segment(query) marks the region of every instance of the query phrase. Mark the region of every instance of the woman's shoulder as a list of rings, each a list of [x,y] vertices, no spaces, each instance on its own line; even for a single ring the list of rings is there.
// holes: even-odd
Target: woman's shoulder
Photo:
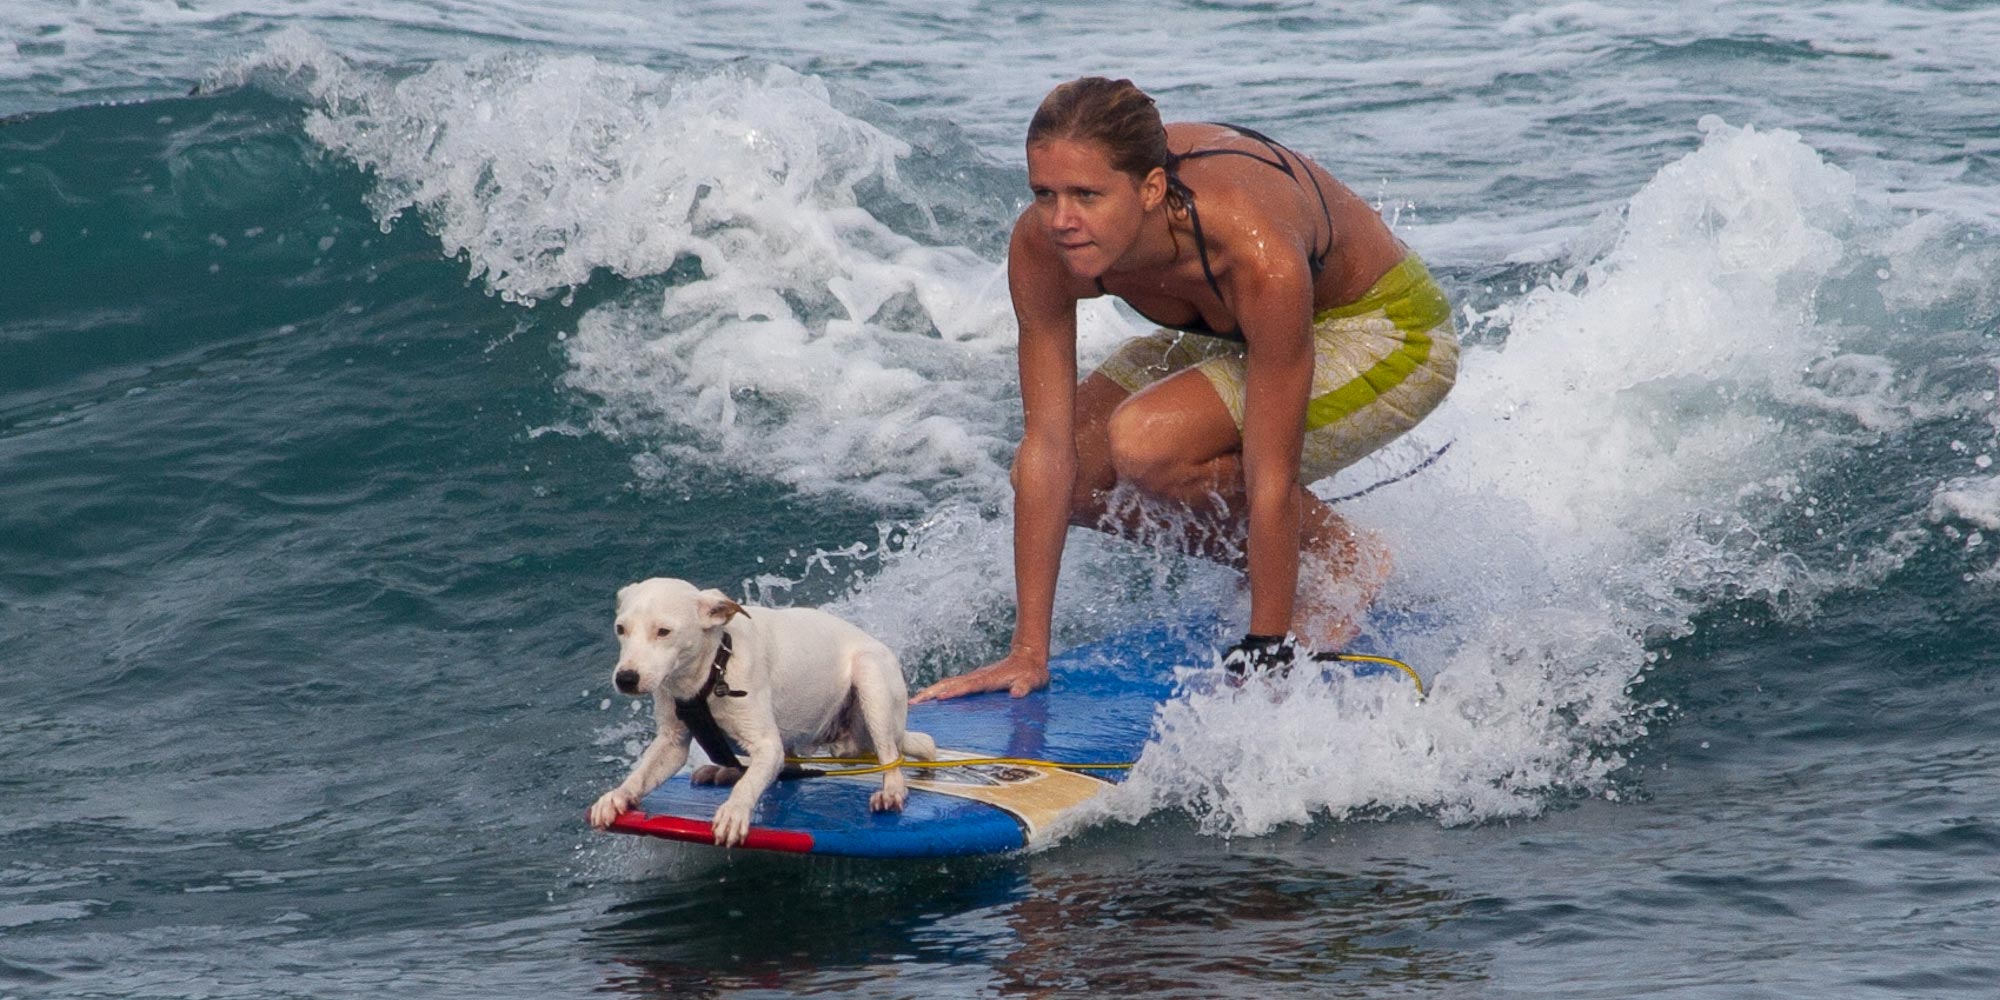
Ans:
[[[1253,230],[1273,219],[1286,219],[1311,207],[1299,195],[1308,193],[1296,181],[1298,167],[1292,159],[1276,153],[1261,142],[1231,128],[1208,123],[1177,123],[1169,126],[1169,147],[1177,159],[1169,168],[1191,198],[1199,204],[1204,224],[1223,234],[1235,222]]]
[[[1276,182],[1295,183],[1303,170],[1312,171],[1317,165],[1303,155],[1259,133],[1224,124],[1197,122],[1168,124],[1169,148],[1175,159],[1168,169],[1198,191],[1220,186],[1258,193]]]
[[[1235,141],[1245,138],[1242,133],[1231,127],[1220,123],[1196,121],[1178,121],[1164,124],[1170,150],[1174,153],[1180,155],[1214,145],[1233,145]]]

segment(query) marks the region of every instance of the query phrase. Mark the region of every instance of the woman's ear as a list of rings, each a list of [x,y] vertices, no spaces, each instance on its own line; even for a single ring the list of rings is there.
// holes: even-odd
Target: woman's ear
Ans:
[[[1162,167],[1155,167],[1150,170],[1140,182],[1140,192],[1142,200],[1142,207],[1149,212],[1163,205],[1168,188],[1166,170]]]

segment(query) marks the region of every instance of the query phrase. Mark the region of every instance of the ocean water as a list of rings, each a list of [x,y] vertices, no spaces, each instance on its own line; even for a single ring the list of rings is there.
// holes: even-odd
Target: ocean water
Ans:
[[[309,2],[27,2],[0,11],[0,997],[722,996],[1985,997],[2000,992],[2000,614],[2000,124],[2000,9],[1973,2],[1795,4],[1158,2],[1141,4]],[[583,810],[624,772],[649,732],[643,707],[611,691],[610,595],[632,578],[681,575],[767,603],[829,605],[890,641],[920,683],[997,654],[1011,627],[1007,466],[1019,421],[1002,240],[1025,195],[1020,133],[1050,84],[1093,71],[1135,78],[1175,117],[1262,128],[1331,167],[1428,258],[1459,306],[1468,352],[1453,397],[1406,442],[1317,488],[1345,496],[1452,447],[1423,473],[1345,504],[1396,553],[1386,601],[1450,624],[1399,651],[1432,678],[1425,703],[1302,689],[1288,699],[1176,698],[1130,782],[1064,842],[1026,857],[895,865],[721,853],[589,832]],[[1219,569],[1079,532],[1066,562],[1057,631],[1070,643],[1206,606],[1243,614],[1238,583]],[[1082,316],[1086,362],[1141,325],[1101,302]]]

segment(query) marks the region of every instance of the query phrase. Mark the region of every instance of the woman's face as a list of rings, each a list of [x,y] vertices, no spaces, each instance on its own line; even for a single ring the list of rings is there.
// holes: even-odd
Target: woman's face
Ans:
[[[1080,277],[1099,278],[1127,254],[1137,240],[1144,216],[1159,201],[1141,180],[1114,168],[1104,147],[1096,142],[1057,137],[1027,147],[1028,171],[1036,217],[1067,267]]]

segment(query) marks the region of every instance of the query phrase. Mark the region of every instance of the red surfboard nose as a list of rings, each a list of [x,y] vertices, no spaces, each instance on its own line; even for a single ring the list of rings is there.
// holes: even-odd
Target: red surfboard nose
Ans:
[[[648,835],[692,843],[712,845],[716,842],[711,822],[671,816],[648,815],[637,810],[628,810],[617,817],[609,828],[621,832]],[[745,848],[797,853],[811,853],[815,841],[810,833],[752,827],[740,846]]]

